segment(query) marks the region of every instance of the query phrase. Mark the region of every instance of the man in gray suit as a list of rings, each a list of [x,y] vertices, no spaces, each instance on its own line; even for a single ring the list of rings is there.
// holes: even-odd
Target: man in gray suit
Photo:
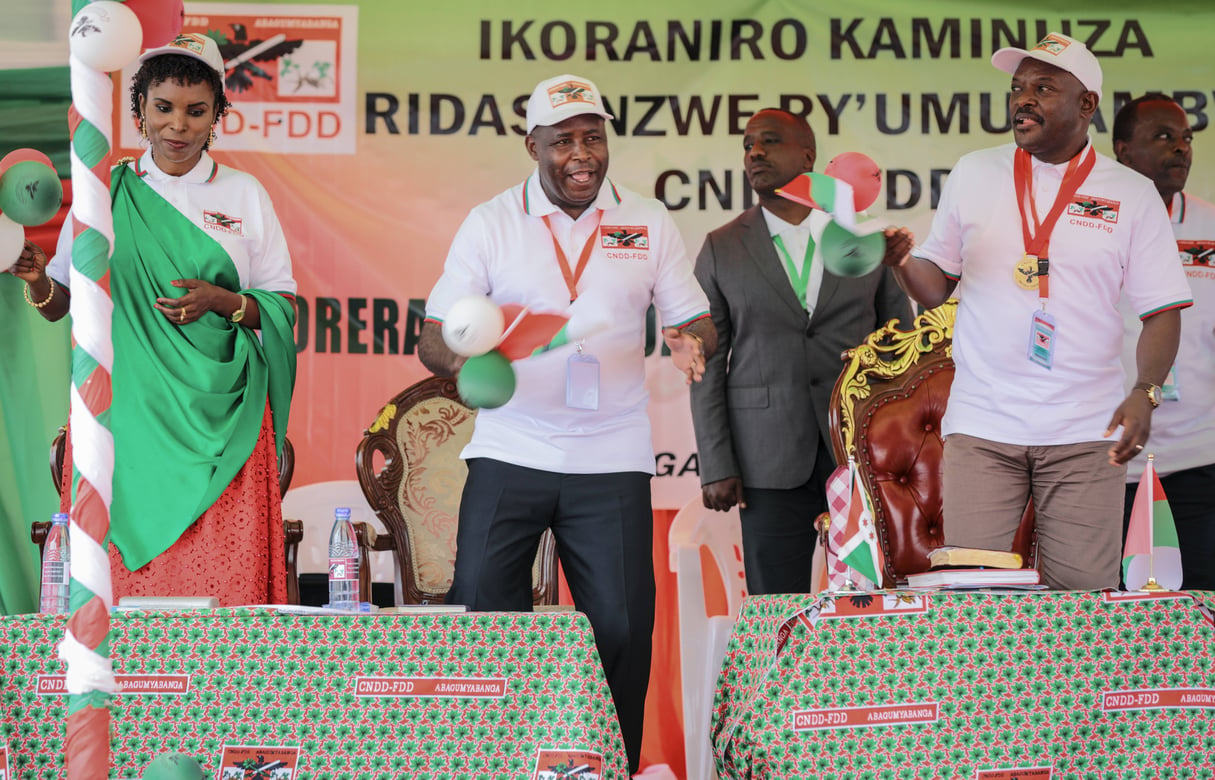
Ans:
[[[745,172],[760,203],[707,236],[694,270],[708,297],[720,341],[716,354],[707,361],[703,381],[692,387],[691,400],[705,507],[720,511],[740,506],[747,587],[751,594],[805,592],[810,591],[815,517],[826,509],[825,484],[834,468],[826,415],[832,388],[842,368],[840,354],[892,318],[910,323],[911,305],[886,266],[858,278],[836,276],[823,268],[822,252],[815,247],[829,216],[779,196],[775,190],[813,168],[817,154],[813,131],[804,119],[778,109],[763,109],[747,123],[743,143]],[[907,252],[912,241],[906,231],[887,230],[888,252]]]

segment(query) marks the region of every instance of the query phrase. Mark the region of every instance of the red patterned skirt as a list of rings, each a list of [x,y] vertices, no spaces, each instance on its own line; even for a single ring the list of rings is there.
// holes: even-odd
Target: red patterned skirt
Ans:
[[[109,550],[115,603],[124,596],[216,596],[223,607],[259,604],[279,604],[287,602],[287,581],[283,525],[274,432],[268,405],[257,442],[249,459],[214,504],[184,532],[169,549],[135,572],[128,570],[114,545]],[[71,494],[71,451],[69,431],[61,509],[67,512]],[[155,522],[154,512],[149,514],[146,522]]]

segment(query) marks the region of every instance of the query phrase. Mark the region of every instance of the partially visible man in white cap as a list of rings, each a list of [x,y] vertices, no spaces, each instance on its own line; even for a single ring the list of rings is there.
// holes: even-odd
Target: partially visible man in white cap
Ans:
[[[504,406],[479,411],[471,441],[462,454],[470,467],[460,506],[454,580],[447,599],[475,610],[531,610],[531,566],[542,532],[551,527],[576,607],[589,617],[618,714],[631,773],[638,771],[654,615],[650,481],[655,469],[644,382],[645,316],[651,303],[656,307],[674,363],[692,381],[698,381],[717,342],[707,300],[695,278],[678,230],[661,202],[637,194],[608,179],[607,113],[597,86],[585,78],[563,74],[537,84],[528,103],[525,147],[537,166],[525,181],[474,208],[454,238],[442,275],[430,295],[418,353],[425,366],[438,375],[456,375],[465,360],[448,349],[442,337],[443,320],[456,300],[471,295],[607,323],[572,349],[554,350],[514,362],[518,389]]]
[[[1040,570],[1046,585],[1067,590],[1117,587],[1125,463],[1145,446],[1162,385],[1177,349],[1181,309],[1191,305],[1190,292],[1179,264],[1165,208],[1151,181],[1093,150],[1087,130],[1101,98],[1102,75],[1099,63],[1083,42],[1052,32],[1032,49],[1004,48],[992,55],[993,66],[1012,75],[1009,108],[1015,143],[962,156],[948,178],[928,239],[903,258],[890,259],[901,286],[922,305],[933,308],[956,293],[959,302],[953,347],[956,373],[941,431],[945,437],[943,503],[945,540],[948,545],[1008,550],[1028,501],[1034,502]],[[1120,358],[1122,326],[1116,303],[1124,290],[1143,322],[1134,388],[1124,394]]]

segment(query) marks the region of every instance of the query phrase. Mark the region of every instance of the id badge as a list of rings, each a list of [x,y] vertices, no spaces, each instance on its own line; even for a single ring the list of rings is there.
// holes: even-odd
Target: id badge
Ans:
[[[1031,362],[1039,365],[1049,370],[1052,368],[1056,341],[1056,325],[1055,318],[1044,310],[1034,310],[1031,322],[1031,330],[1028,348],[1028,358]]]
[[[567,361],[566,406],[573,409],[594,410],[599,409],[600,363],[594,356],[580,351],[571,355]]]
[[[1176,374],[1175,366],[1170,368],[1166,378],[1161,388],[1162,392],[1162,397],[1164,401],[1180,401],[1180,392]]]

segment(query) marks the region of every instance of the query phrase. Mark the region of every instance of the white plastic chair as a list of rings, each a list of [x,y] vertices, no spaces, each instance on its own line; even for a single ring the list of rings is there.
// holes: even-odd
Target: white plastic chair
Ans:
[[[709,735],[714,695],[728,640],[746,592],[742,552],[741,526],[737,507],[725,513],[706,509],[698,495],[678,512],[669,529],[669,569],[676,574],[678,604],[684,736],[688,780],[712,780],[716,777]],[[726,615],[708,615],[701,561],[701,546],[709,549],[728,600]]]
[[[366,522],[382,534],[384,526],[368,503],[359,482],[355,480],[337,480],[292,487],[282,498],[283,517],[303,521],[304,537],[298,551],[298,572],[303,573],[328,573],[328,541],[334,518],[334,508],[342,506],[351,508],[351,522]],[[391,557],[387,555],[376,555],[371,558],[371,573],[373,582],[395,581],[394,592],[399,604],[401,589],[398,573]]]

